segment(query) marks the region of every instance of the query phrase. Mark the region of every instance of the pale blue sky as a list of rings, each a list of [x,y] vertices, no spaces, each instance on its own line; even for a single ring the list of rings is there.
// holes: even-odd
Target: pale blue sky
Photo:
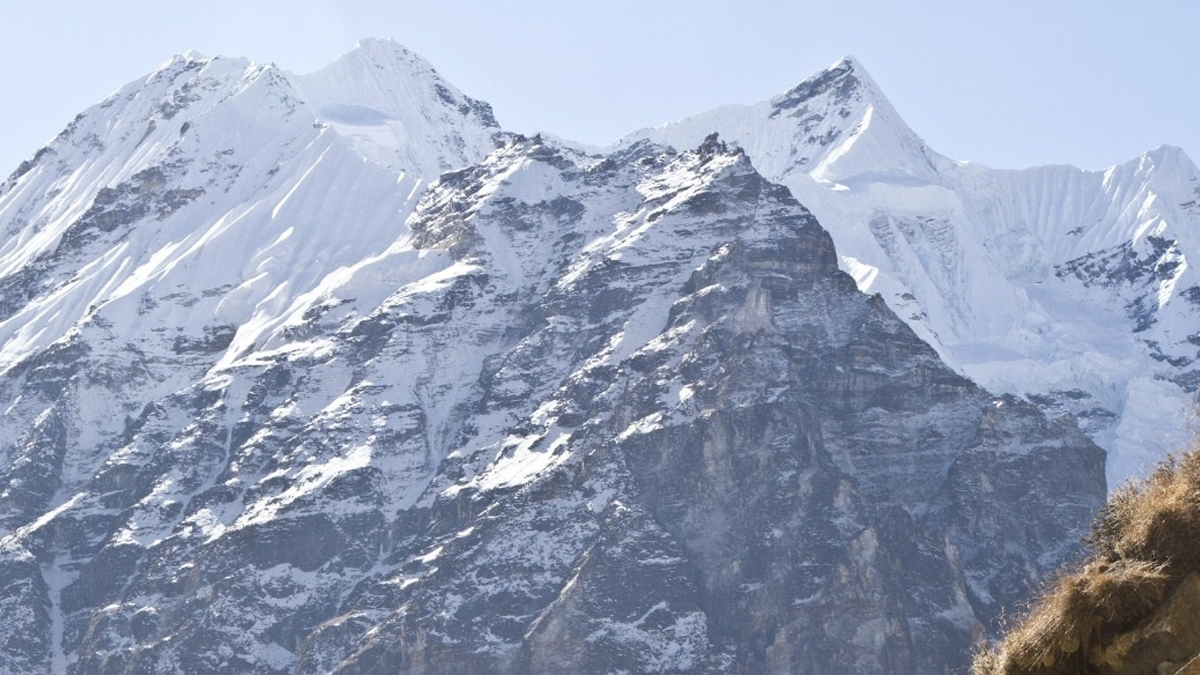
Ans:
[[[74,115],[128,81],[144,75],[171,56],[188,50],[271,61],[298,73],[316,69],[367,36],[392,38],[423,55],[463,92],[490,102],[504,128],[522,132],[545,131],[586,142],[605,143],[637,128],[659,124],[726,103],[752,103],[780,93],[846,54],[858,57],[909,124],[939,152],[1004,168],[1063,162],[1094,169],[1124,161],[1164,143],[1182,146],[1196,160],[1200,151],[1200,68],[1194,33],[1200,25],[1200,3],[1184,0],[1133,2],[1056,0],[856,2],[852,0],[768,2],[758,0],[483,1],[252,0],[179,3],[145,0],[0,2],[0,178],[57,133]]]

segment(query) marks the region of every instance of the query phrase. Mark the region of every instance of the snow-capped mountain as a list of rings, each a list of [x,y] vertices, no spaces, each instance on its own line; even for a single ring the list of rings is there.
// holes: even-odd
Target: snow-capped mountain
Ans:
[[[992,395],[953,369],[880,298],[861,293],[820,222],[743,151],[709,135],[679,149],[642,139],[596,156],[554,142],[500,132],[487,105],[459,93],[418,57],[389,42],[367,41],[325,69],[305,77],[235,59],[182,56],[88,111],[0,187],[0,665],[0,671],[69,673],[666,672],[950,672],[1028,587],[1070,554],[1104,497],[1103,454],[1067,417],[1052,419],[1021,398]],[[874,158],[881,173],[936,179],[942,159],[914,162],[915,135],[874,135],[872,121],[900,119],[877,103],[860,117],[815,109],[814,95],[862,101],[847,63],[780,98],[780,107],[822,139],[861,138],[851,147],[779,161],[821,168],[826,182]]]
[[[947,159],[930,149],[902,120],[861,65],[848,57],[782,95],[752,106],[726,106],[678,122],[632,134],[617,147],[646,138],[687,148],[715,131],[744,148],[765,178],[785,184],[834,236],[842,268],[854,276],[862,291],[880,294],[950,365],[992,390],[1028,397],[1052,413],[1071,412],[1095,440],[1109,450],[1109,482],[1113,487],[1186,441],[1200,373],[1200,280],[1187,259],[1200,253],[1200,172],[1181,150],[1166,146],[1100,173],[1062,166],[1006,171]]]

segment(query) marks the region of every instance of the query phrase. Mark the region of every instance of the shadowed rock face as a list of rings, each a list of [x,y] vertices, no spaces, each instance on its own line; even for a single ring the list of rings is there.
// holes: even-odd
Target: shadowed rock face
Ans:
[[[600,160],[520,139],[429,189],[409,223],[416,243],[444,261],[368,308],[345,286],[284,331],[292,346],[256,352],[204,373],[231,348],[230,327],[213,327],[175,338],[168,356],[198,373],[192,385],[142,402],[141,413],[83,456],[106,458],[81,479],[74,407],[85,391],[134,392],[153,354],[125,352],[82,335],[5,376],[4,390],[26,430],[10,448],[0,573],[4,574],[4,667],[86,673],[562,672],[941,673],[965,666],[971,646],[1047,570],[1066,558],[1104,497],[1103,454],[1067,421],[1052,422],[1018,399],[994,397],[952,371],[877,297],[864,296],[838,267],[831,239],[787,191],[760,178],[743,155],[712,140],[693,153],[644,144]]]

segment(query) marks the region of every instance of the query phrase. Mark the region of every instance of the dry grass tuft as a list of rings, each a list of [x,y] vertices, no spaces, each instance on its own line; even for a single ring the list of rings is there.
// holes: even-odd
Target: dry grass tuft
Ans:
[[[968,675],[997,675],[1002,672],[1000,664],[1000,660],[996,652],[990,649],[985,648],[977,652],[974,658]]]
[[[1200,569],[1200,452],[1193,451],[1177,457],[1172,457],[1144,482],[1123,488],[1115,494],[1095,526],[1090,542],[1098,557],[1152,561],[1164,564],[1176,576]]]
[[[1159,567],[1148,563],[1135,562],[1115,565],[1097,564],[1088,566],[1078,572],[1061,577],[1041,599],[1026,618],[1009,633],[1002,644],[997,673],[1058,675],[1079,673],[1088,653],[1096,646],[1130,628],[1153,611],[1164,599],[1168,578]]]
[[[1200,450],[1172,457],[1148,479],[1118,490],[1096,522],[1088,542],[1092,554],[1081,569],[1058,578],[1037,601],[1025,617],[1010,630],[996,650],[984,649],[976,654],[971,675],[1075,675],[1096,672],[1088,656],[1123,632],[1133,629],[1157,610],[1186,574],[1200,570]]]

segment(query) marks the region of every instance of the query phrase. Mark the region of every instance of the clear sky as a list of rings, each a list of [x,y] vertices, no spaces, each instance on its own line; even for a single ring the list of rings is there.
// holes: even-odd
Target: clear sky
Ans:
[[[314,71],[367,36],[391,38],[420,53],[463,92],[491,103],[502,126],[520,132],[546,131],[584,142],[605,143],[635,129],[674,120],[725,103],[752,103],[780,93],[846,54],[856,55],[913,129],[942,154],[1005,168],[1057,162],[1102,169],[1165,143],[1180,146],[1200,161],[1200,63],[1195,36],[1200,25],[1200,2],[1189,0],[1007,0],[1001,3],[965,0],[820,0],[608,0],[602,1],[206,0],[184,3],[143,0],[0,0],[0,177],[9,173],[85,108],[185,50],[270,61],[295,72]]]

